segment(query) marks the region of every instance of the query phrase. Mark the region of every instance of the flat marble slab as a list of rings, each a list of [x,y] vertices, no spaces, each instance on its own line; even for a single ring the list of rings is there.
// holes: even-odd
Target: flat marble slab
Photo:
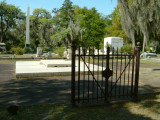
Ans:
[[[42,61],[16,61],[16,77],[18,78],[25,77],[23,78],[36,77],[43,77],[58,76],[62,76],[66,75],[67,76],[71,75],[71,66],[64,67],[63,65],[63,67],[59,64],[63,64],[62,65],[66,63],[70,65],[71,65],[71,61],[65,60],[44,60]],[[81,73],[84,73],[84,71],[88,71],[88,66],[90,71],[93,71],[93,67],[94,68],[94,74],[96,74],[96,72],[98,69],[100,74],[102,71],[102,67],[95,65],[93,66],[93,64],[88,65],[88,63],[87,62],[85,66],[84,64],[85,63],[81,61],[80,64],[80,69]],[[76,61],[76,65],[75,70],[76,70],[76,74],[78,74],[78,66],[77,68],[78,64],[78,61]],[[58,67],[59,66],[53,67],[54,66],[50,67],[46,67],[47,64],[50,65],[57,64],[60,66]],[[85,73],[88,74],[88,72]],[[44,65],[45,63],[46,65]],[[104,67],[103,69],[105,69]]]
[[[71,61],[67,60],[40,60],[40,64],[45,65],[47,67],[71,67]]]

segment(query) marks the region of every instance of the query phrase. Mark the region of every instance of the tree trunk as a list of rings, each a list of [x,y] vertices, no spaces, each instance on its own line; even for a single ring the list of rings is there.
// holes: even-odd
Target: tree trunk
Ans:
[[[130,31],[132,42],[132,46],[134,49],[135,45],[135,31],[133,30]]]
[[[3,34],[4,36],[3,27],[3,19],[1,15],[1,31],[0,42],[3,42]]]
[[[0,42],[3,42],[3,35],[1,34],[0,38]]]
[[[143,52],[145,52],[146,41],[147,41],[146,35],[144,35],[143,38]]]
[[[148,32],[144,32],[143,35],[144,35],[143,38],[143,52],[145,52],[145,48],[147,45],[149,38],[149,33]]]
[[[46,30],[44,28],[43,37],[45,45],[45,47],[49,47],[48,46],[46,38]]]
[[[68,41],[68,36],[66,36],[65,39],[65,47],[66,51],[68,49],[68,45],[69,39]]]

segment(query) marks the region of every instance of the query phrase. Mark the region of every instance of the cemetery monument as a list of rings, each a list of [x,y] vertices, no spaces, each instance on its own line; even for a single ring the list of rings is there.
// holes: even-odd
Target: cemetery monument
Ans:
[[[108,38],[104,38],[104,52],[106,55],[106,45],[107,43],[111,45],[113,47],[115,48],[113,49],[117,50],[117,48],[120,49],[123,45],[123,38],[119,37],[106,37]]]
[[[25,48],[30,47],[30,24],[29,20],[30,14],[30,7],[28,5],[27,9],[27,13],[26,22],[26,39]]]

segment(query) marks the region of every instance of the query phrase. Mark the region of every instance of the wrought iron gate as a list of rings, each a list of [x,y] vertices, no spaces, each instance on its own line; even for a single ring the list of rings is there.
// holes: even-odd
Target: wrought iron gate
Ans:
[[[92,103],[90,104],[99,103],[103,103],[113,101],[122,100],[126,100],[131,99],[137,97],[138,91],[139,68],[140,54],[140,43],[139,43],[135,50],[134,48],[133,53],[134,54],[119,54],[118,51],[118,47],[115,51],[114,47],[111,51],[109,47],[108,46],[105,54],[100,54],[100,50],[98,48],[97,54],[94,53],[96,52],[94,47],[89,47],[87,52],[86,48],[81,48],[84,50],[82,51],[80,46],[76,51],[76,48],[73,44],[72,49],[72,70],[71,91],[71,102],[73,106],[76,103]]]

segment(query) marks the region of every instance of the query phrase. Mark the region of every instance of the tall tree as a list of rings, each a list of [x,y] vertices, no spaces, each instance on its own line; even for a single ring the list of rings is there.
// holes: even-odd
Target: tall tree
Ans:
[[[113,12],[111,13],[113,14],[108,15],[105,19],[106,23],[105,21],[106,25],[106,35],[104,36],[108,37],[113,36],[118,37],[122,37],[124,39],[124,43],[126,44],[131,43],[131,41],[127,36],[122,28],[121,23],[121,19],[118,5]]]
[[[17,22],[17,26],[16,27],[12,32],[13,35],[16,40],[15,40],[11,43],[15,46],[18,46],[22,48],[26,47],[25,46],[26,34],[25,35],[26,27],[26,21],[25,20],[21,21],[22,20],[18,21]]]
[[[31,22],[32,26],[31,30],[33,28],[34,30],[33,31],[38,33],[38,35],[39,35],[41,40],[40,42],[43,43],[44,43],[44,44],[47,48],[50,41],[50,35],[51,35],[53,31],[52,30],[53,26],[52,22],[52,18],[51,13],[44,9],[40,9],[42,8],[38,9],[35,9],[33,12],[33,16],[31,18]],[[37,37],[37,36],[33,36],[36,37]]]
[[[0,4],[0,42],[6,42],[6,34],[7,32],[12,30],[13,29],[17,26],[17,19],[21,20],[25,18],[24,15],[25,14],[21,12],[21,10],[13,5],[7,4],[6,1],[2,1]]]
[[[80,42],[84,45],[93,45],[97,46],[101,43],[103,43],[103,39],[105,34],[105,22],[103,18],[97,11],[95,8],[89,9],[88,10],[86,7],[82,8],[81,8],[78,10],[77,19],[81,19],[80,22],[81,31],[82,30],[86,30],[81,32],[85,32],[83,34],[83,40]]]
[[[70,25],[71,17],[73,18],[74,15],[73,10],[72,2],[69,0],[65,0],[61,8],[59,9],[54,8],[52,12],[56,13],[55,14],[54,18],[53,16],[54,23],[56,27],[57,31],[56,30],[56,34],[54,34],[51,38],[61,44],[64,43],[67,49],[68,46],[71,42],[71,38],[70,33],[71,33],[70,29]]]
[[[160,22],[159,24],[160,16],[159,12],[160,8],[160,1],[158,0],[118,0],[118,2],[120,6],[121,20],[122,26],[124,29],[126,33],[132,40],[133,46],[135,46],[135,34],[138,33],[142,33],[143,35],[143,53],[145,49],[145,47],[147,44],[147,42],[152,34],[157,35],[160,33]]]

